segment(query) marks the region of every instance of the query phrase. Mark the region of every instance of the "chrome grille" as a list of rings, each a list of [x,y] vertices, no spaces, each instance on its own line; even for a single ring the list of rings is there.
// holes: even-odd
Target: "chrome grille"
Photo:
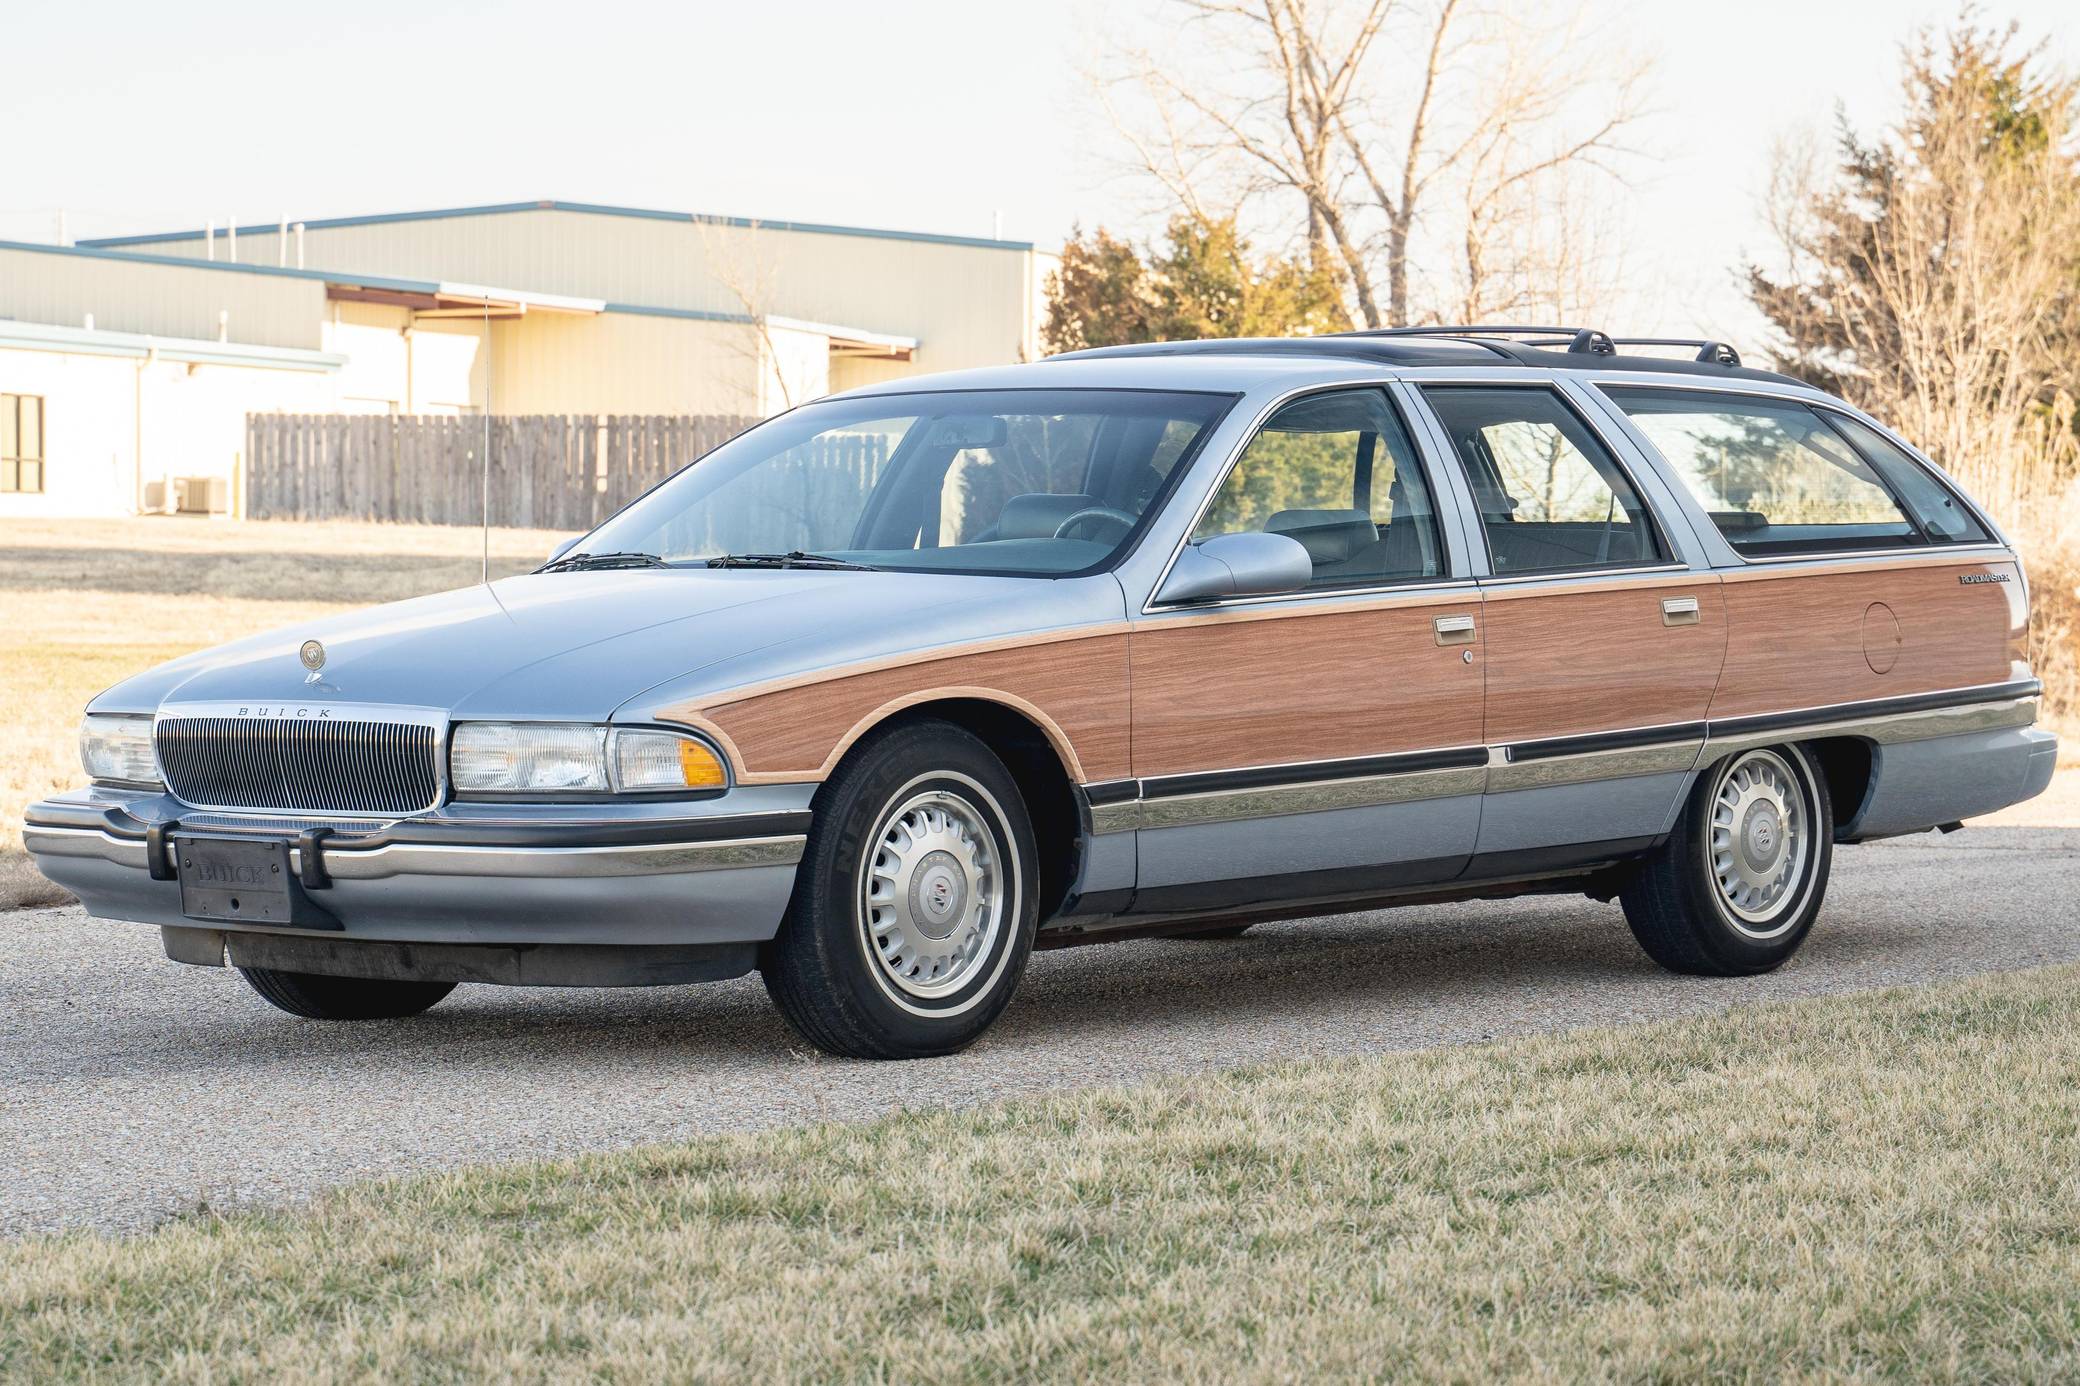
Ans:
[[[182,801],[202,807],[336,813],[412,813],[434,806],[439,796],[438,737],[433,726],[406,723],[342,720],[323,721],[198,716],[162,718],[154,730],[157,755],[169,789]]]

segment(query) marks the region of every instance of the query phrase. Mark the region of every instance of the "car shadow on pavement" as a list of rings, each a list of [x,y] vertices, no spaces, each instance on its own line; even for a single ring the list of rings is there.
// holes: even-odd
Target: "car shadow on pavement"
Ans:
[[[1498,995],[1555,1003],[1579,987],[1662,975],[1638,953],[1617,909],[1578,900],[1422,908],[1268,925],[1230,942],[1142,939],[1037,954],[1010,1010],[982,1043],[995,1052],[1075,1045],[1102,1034],[1164,1028],[1302,1021],[1329,1013],[1435,1008]],[[301,1020],[274,1012],[227,973],[210,1001],[185,1013],[182,1028],[190,1038],[208,1037],[192,1061],[204,1069],[315,1061],[380,1065],[396,1060],[463,1066],[489,1056],[536,1066],[613,1065],[626,1060],[733,1066],[812,1056],[772,1009],[756,976],[703,986],[610,990],[527,990],[466,985],[435,1010],[406,1021],[344,1024]],[[117,1066],[132,1051],[143,1068],[163,1064],[164,1017],[142,1014],[101,1037],[103,1058]],[[169,986],[206,980],[168,972]]]
[[[1649,1001],[1680,990],[1715,990],[1734,1002],[1762,990],[1803,993],[1805,986],[1674,976],[1655,967],[1637,948],[1618,908],[1569,896],[1388,910],[1262,925],[1237,940],[1147,938],[1037,953],[1010,1009],[971,1054],[1039,1056],[1183,1030],[1203,1030],[1214,1045],[1223,1030],[1432,1017],[1429,1023],[1457,1037],[1481,1038],[1477,1014],[1555,1016],[1628,990]],[[168,964],[162,973],[165,988],[195,989],[169,1030],[167,1008],[156,1003],[94,1021],[92,1070],[107,1077],[162,1069],[169,1042],[189,1045],[189,1067],[210,1072],[285,1065],[466,1069],[479,1064],[556,1069],[769,1069],[777,1063],[825,1062],[783,1024],[755,976],[700,986],[629,989],[519,989],[465,985],[439,1007],[411,1020],[352,1024],[301,1020],[272,1010],[231,972],[200,973]],[[1806,946],[1779,978],[1819,968],[1857,972],[1924,965],[1949,925],[1942,915],[1894,916],[1867,895],[1830,908]]]

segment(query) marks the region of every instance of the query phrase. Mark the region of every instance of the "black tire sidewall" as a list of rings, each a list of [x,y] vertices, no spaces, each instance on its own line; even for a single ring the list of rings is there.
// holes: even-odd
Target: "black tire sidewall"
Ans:
[[[431,1008],[455,989],[456,983],[344,977],[260,968],[238,968],[254,991],[282,1011],[312,1020],[373,1020],[409,1018]]]
[[[773,966],[807,971],[817,982],[815,1004],[830,1007],[837,1030],[859,1036],[843,1049],[895,1057],[918,1057],[951,1052],[969,1043],[1000,1015],[1022,974],[1037,926],[1038,861],[1027,808],[1014,778],[984,742],[950,723],[922,720],[888,730],[852,751],[820,792],[788,916],[767,955]],[[1003,927],[974,979],[946,997],[926,999],[899,994],[874,955],[858,905],[858,873],[871,836],[896,800],[937,788],[961,797],[987,822],[1002,856],[1017,866]],[[831,1048],[823,1026],[805,1026],[813,1039]]]
[[[1801,882],[1802,902],[1789,907],[1790,926],[1767,938],[1756,938],[1738,928],[1722,905],[1709,859],[1710,824],[1717,788],[1733,764],[1753,752],[1745,749],[1712,764],[1701,777],[1684,818],[1684,830],[1675,847],[1699,946],[1723,969],[1737,974],[1775,969],[1796,952],[1811,929],[1823,905],[1831,869],[1834,825],[1826,778],[1811,755],[1799,746],[1764,747],[1791,766],[1812,829],[1813,845]]]

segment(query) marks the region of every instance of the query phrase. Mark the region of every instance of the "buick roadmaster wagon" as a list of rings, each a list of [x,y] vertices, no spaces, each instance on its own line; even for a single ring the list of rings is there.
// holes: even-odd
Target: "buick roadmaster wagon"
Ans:
[[[101,918],[157,925],[173,960],[238,968],[267,1001],[304,1017],[371,1020],[425,1011],[462,981],[551,986],[685,983],[757,972],[791,1024],[829,1052],[882,1058],[945,1054],[974,1040],[1006,1006],[1032,949],[1146,934],[1235,935],[1254,921],[1374,905],[1543,891],[1612,899],[1651,958],[1689,974],[1752,974],[1784,963],[1816,923],[1836,846],[1952,825],[2042,791],[2056,761],[2025,656],[2028,584],[2000,529],[1926,457],[1859,410],[1708,343],[1620,343],[1592,330],[1477,328],[1107,348],[1004,369],[904,380],[818,401],[757,426],[645,495],[530,574],[261,636],[161,665],[93,699],[81,735],[88,786],[30,807],[25,837],[41,868]]]

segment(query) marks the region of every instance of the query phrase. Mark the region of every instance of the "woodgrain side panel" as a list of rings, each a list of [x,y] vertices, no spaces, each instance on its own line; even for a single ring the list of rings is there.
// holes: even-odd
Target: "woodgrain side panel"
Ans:
[[[1728,574],[1724,589],[1732,638],[1712,717],[1732,717],[2026,679],[2026,614],[2019,571],[2013,561],[1930,562],[1924,559],[1896,565],[1866,561],[1780,570],[1754,569]],[[1866,655],[1866,616],[1873,604],[1882,602],[1898,625],[1896,646],[1881,613],[1872,616],[1872,651]]]
[[[1134,774],[1145,777],[1264,764],[1366,756],[1481,743],[1483,665],[1479,645],[1439,647],[1432,623],[1440,615],[1480,615],[1479,595],[1471,591],[1388,605],[1322,606],[1284,613],[1146,622],[1133,633]],[[1461,655],[1468,648],[1476,654],[1470,665]]]
[[[1127,635],[1113,627],[1106,633],[1081,638],[1019,643],[850,671],[675,713],[675,719],[716,730],[738,760],[740,780],[755,783],[821,779],[859,734],[900,708],[941,697],[972,697],[1001,702],[1042,723],[1073,775],[1088,783],[1129,775],[1129,713]]]
[[[1728,647],[1728,625],[1716,574],[1673,574],[1639,581],[1491,587],[1486,594],[1488,681],[1487,740],[1495,745],[1704,719]],[[1664,598],[1696,598],[1700,620],[1694,625],[1665,625],[1661,605]]]

